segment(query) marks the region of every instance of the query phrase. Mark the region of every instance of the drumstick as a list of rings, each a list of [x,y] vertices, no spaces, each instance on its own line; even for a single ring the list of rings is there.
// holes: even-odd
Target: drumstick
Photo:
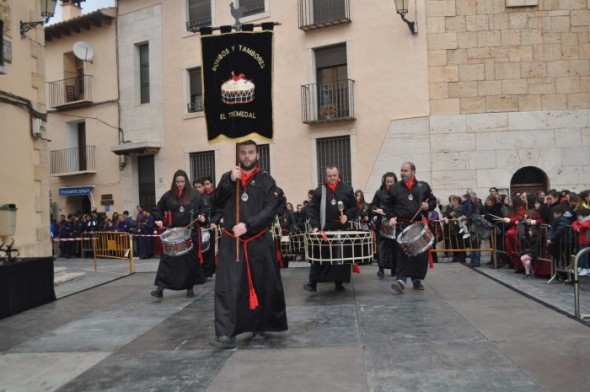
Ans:
[[[491,214],[487,214],[494,218],[501,219],[503,219],[503,217],[498,216]]]
[[[411,221],[411,222],[414,221],[414,220],[418,215],[421,211],[421,207],[412,218]]]

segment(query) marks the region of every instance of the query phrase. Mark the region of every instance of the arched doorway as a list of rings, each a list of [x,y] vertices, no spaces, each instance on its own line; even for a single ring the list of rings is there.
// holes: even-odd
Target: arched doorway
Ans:
[[[511,194],[513,195],[517,193],[527,192],[528,193],[535,193],[540,191],[547,192],[548,184],[547,176],[544,171],[536,167],[531,166],[527,166],[516,171],[512,177],[510,184]]]

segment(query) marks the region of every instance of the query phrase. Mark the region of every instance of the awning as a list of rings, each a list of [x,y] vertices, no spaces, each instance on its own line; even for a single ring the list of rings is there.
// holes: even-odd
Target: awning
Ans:
[[[158,153],[161,147],[161,142],[156,142],[144,141],[142,142],[133,142],[125,143],[117,145],[111,147],[111,151],[118,155],[143,154],[154,154]]]
[[[84,196],[88,195],[95,186],[93,185],[87,185],[85,186],[60,187],[59,190],[59,195],[64,196]]]

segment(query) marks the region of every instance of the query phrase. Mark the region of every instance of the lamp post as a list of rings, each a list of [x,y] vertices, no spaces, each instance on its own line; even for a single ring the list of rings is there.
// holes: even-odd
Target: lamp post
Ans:
[[[408,12],[408,1],[410,0],[394,0],[395,5],[397,12],[400,16],[403,21],[407,24],[410,30],[412,35],[416,36],[418,34],[418,30],[417,23],[415,22],[410,21],[405,18],[405,16]]]
[[[39,21],[35,21],[27,22],[20,21],[20,27],[21,39],[25,37],[26,32],[38,25],[46,23],[54,15],[56,6],[57,0],[38,0],[40,8],[40,14],[44,19]]]

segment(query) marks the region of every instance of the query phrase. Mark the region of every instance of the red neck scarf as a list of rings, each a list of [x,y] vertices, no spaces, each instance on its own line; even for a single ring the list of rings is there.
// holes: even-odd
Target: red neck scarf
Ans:
[[[327,182],[327,187],[331,190],[334,195],[336,190],[336,189],[340,181],[340,180],[335,181],[337,182],[331,183]]]
[[[404,182],[404,184],[409,191],[411,194],[413,189],[413,188],[416,182],[415,177],[410,181]]]
[[[246,173],[242,172],[240,180],[241,183],[243,188],[246,189],[249,183],[253,178],[260,170],[258,166],[256,166],[250,173]]]
[[[177,195],[180,200],[183,192],[183,190],[179,188],[178,188],[177,191]]]
[[[363,210],[364,208],[364,203],[360,202],[358,202],[357,205],[357,209],[359,210]]]
[[[204,190],[204,194],[208,195],[212,195],[214,193],[214,189],[212,189],[208,192],[207,190]]]

